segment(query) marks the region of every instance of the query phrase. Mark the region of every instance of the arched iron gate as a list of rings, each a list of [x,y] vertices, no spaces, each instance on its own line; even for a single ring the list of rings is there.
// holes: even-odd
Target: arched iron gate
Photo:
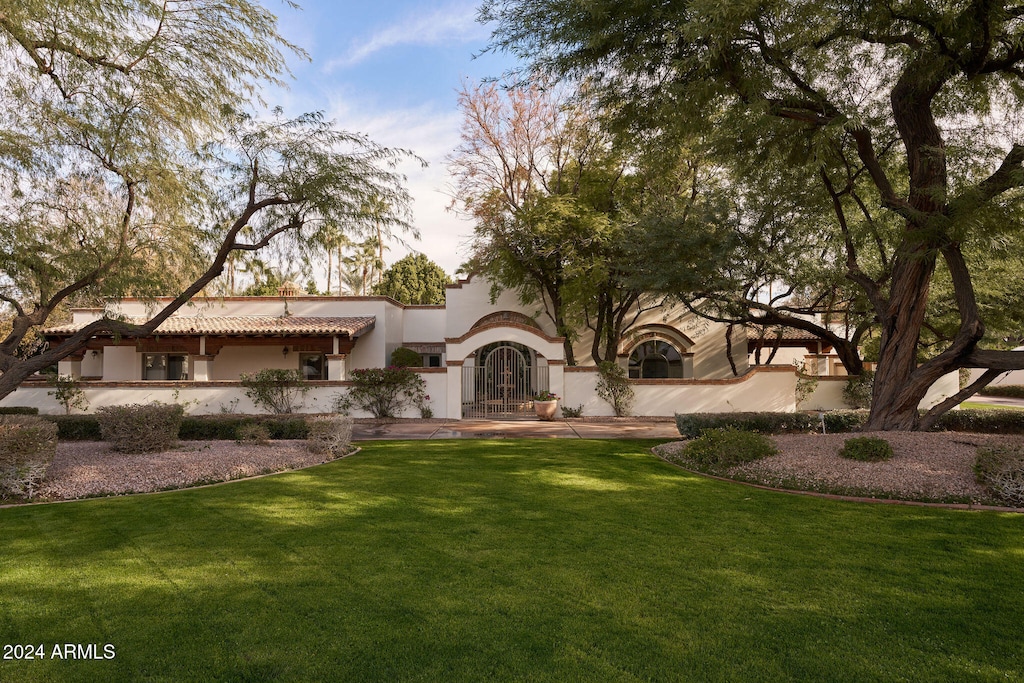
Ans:
[[[477,354],[477,366],[463,366],[463,417],[505,416],[514,417],[532,414],[533,395],[549,387],[548,367],[534,364],[527,353],[511,344],[501,344],[482,349]]]

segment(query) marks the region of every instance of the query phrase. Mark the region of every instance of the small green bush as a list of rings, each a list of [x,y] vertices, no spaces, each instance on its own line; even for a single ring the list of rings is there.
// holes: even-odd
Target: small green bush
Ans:
[[[53,459],[57,445],[57,426],[53,423],[34,416],[19,416],[0,416],[0,499],[14,496],[33,498],[39,483],[45,478],[46,471]]]
[[[864,370],[860,375],[849,377],[842,391],[842,396],[845,403],[850,407],[856,409],[865,409],[870,407],[873,388],[874,372],[869,370]]]
[[[49,377],[48,382],[54,389],[47,394],[53,397],[65,408],[65,414],[70,414],[76,409],[83,411],[88,408],[89,402],[82,388],[78,379],[71,375],[65,374],[54,374]]]
[[[599,378],[595,388],[597,396],[612,406],[616,416],[628,416],[631,412],[635,397],[635,393],[629,381],[626,371],[614,361],[603,361],[598,366]]]
[[[863,462],[879,462],[888,460],[894,455],[891,445],[882,438],[874,437],[855,437],[846,440],[843,447],[838,454],[842,457]]]
[[[407,407],[416,406],[422,411],[428,399],[425,393],[425,382],[419,374],[410,369],[391,366],[386,368],[369,368],[353,370],[350,374],[351,387],[347,394],[337,395],[334,400],[335,411],[346,414],[354,408],[368,412],[376,418],[397,418]]]
[[[1024,506],[1024,449],[1020,446],[1004,446],[995,448],[979,447],[974,468],[977,481],[988,488],[995,496],[1014,506]]]
[[[399,347],[391,354],[391,365],[395,367],[410,368],[415,368],[422,367],[422,355],[411,349],[404,347]]]
[[[295,412],[302,406],[302,399],[311,387],[307,384],[298,370],[286,369],[273,369],[267,368],[254,373],[243,373],[240,378],[242,386],[246,388],[246,394],[256,407],[274,414],[290,414]]]
[[[21,406],[10,406],[6,407],[0,407],[0,415],[39,415],[39,409],[35,407]]]
[[[238,426],[235,439],[237,443],[243,444],[246,443],[254,443],[258,445],[266,445],[270,438],[270,433],[266,426],[258,423],[245,423]]]
[[[311,418],[307,421],[308,425],[307,450],[314,453],[329,454],[335,457],[340,457],[350,452],[353,421],[351,417],[338,415],[328,415]]]
[[[734,466],[753,461],[776,454],[777,450],[770,440],[763,435],[734,428],[705,429],[701,435],[686,445],[681,454],[684,459],[702,466],[718,469],[727,469]]]
[[[96,414],[104,441],[110,442],[112,449],[119,452],[134,453],[161,452],[169,449],[177,440],[184,414],[184,408],[177,404],[150,403],[103,407],[97,410]]]
[[[583,405],[579,405],[579,406],[575,408],[563,405],[561,408],[562,416],[565,418],[578,418],[582,416],[583,412]]]

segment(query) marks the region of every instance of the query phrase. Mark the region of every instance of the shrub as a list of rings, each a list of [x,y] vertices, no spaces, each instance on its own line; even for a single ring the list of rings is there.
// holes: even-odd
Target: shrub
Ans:
[[[184,414],[184,408],[176,404],[151,403],[101,407],[96,413],[104,441],[110,442],[113,450],[128,453],[160,452],[168,449],[177,441]]]
[[[303,379],[298,370],[286,369],[273,369],[267,368],[254,373],[242,373],[241,378],[241,385],[246,388],[246,394],[252,401],[255,406],[274,414],[292,414],[301,406],[301,400],[310,389]]]
[[[854,437],[846,440],[843,447],[838,454],[842,457],[863,462],[878,462],[889,460],[893,455],[892,447],[886,440],[876,437]]]
[[[861,427],[866,421],[869,413],[866,411],[829,411],[822,414],[821,419],[824,423],[826,433],[845,433],[854,431]]]
[[[306,439],[307,429],[304,417],[295,417],[268,415],[247,416],[217,414],[219,415],[185,416],[178,437],[183,440],[237,440],[239,429],[252,425],[259,425],[266,429],[270,439],[276,440],[285,439]]]
[[[811,374],[806,371],[806,365],[803,360],[794,361],[794,366],[796,370],[795,401],[798,406],[804,404],[815,392],[819,383],[819,377],[815,374]]]
[[[596,387],[597,396],[612,406],[616,416],[625,416],[630,415],[635,395],[634,391],[629,382],[626,371],[616,363],[611,361],[602,361],[598,367],[599,377]]]
[[[424,379],[410,369],[391,366],[387,368],[370,368],[353,370],[350,374],[352,385],[347,394],[339,395],[335,398],[335,409],[346,414],[353,408],[367,411],[377,418],[395,418],[408,406],[417,406],[422,410],[426,400]]]
[[[422,356],[417,352],[411,349],[404,347],[399,347],[391,354],[391,365],[395,367],[411,368],[422,367]]]
[[[867,413],[850,411],[830,411],[821,414],[800,412],[792,413],[700,413],[675,414],[677,429],[684,438],[696,438],[704,429],[732,427],[736,429],[764,434],[808,433],[821,431],[823,422],[827,433],[844,433],[854,430],[866,421]]]
[[[686,445],[681,454],[683,458],[699,465],[719,469],[726,469],[744,463],[753,461],[776,454],[777,450],[768,438],[760,434],[731,428],[704,430],[701,435]]]
[[[266,426],[253,422],[240,424],[236,430],[235,439],[238,444],[252,443],[259,445],[266,445],[270,438],[270,433]]]
[[[985,486],[997,497],[1015,506],[1024,506],[1024,450],[1019,446],[1005,446],[994,448],[979,448],[974,468],[977,481]]]
[[[103,439],[98,419],[95,415],[56,415],[54,416],[45,416],[47,420],[55,424],[58,430],[58,439],[64,441],[98,441]]]
[[[351,417],[338,415],[312,417],[307,422],[308,426],[307,449],[314,453],[325,453],[336,457],[340,457],[348,453],[351,448],[351,441],[353,421]]]
[[[970,410],[952,410],[941,416],[936,426],[936,430],[998,434],[1024,434],[1024,410]]]
[[[865,370],[859,375],[850,377],[843,388],[842,395],[844,402],[850,407],[856,409],[865,409],[870,407],[874,377],[874,372],[869,370]]]
[[[1014,398],[1024,398],[1024,386],[1018,385],[990,385],[980,390],[978,393],[984,396],[992,396]]]
[[[562,406],[561,408],[562,416],[565,418],[577,418],[581,417],[584,409],[582,404],[575,408],[567,406]]]
[[[21,406],[11,406],[7,407],[0,407],[0,415],[39,415],[39,409],[35,407]]]
[[[65,408],[65,414],[71,415],[73,409],[85,410],[88,406],[89,402],[77,379],[71,375],[65,374],[54,374],[48,379],[48,383],[55,388],[47,393],[53,397]]]
[[[45,473],[55,454],[57,443],[57,426],[53,423],[34,416],[2,416],[0,420],[0,497],[21,496],[33,498],[39,483],[45,478]]]

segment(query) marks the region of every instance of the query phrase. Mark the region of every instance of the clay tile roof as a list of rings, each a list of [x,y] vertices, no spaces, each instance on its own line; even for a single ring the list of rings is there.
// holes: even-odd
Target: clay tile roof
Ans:
[[[177,335],[259,335],[272,334],[295,335],[347,335],[353,339],[375,326],[375,316],[362,317],[240,316],[171,316],[158,327],[155,334],[172,336]],[[59,326],[45,329],[43,334],[50,335],[72,334],[86,323]],[[127,318],[126,323],[143,324],[147,318]]]

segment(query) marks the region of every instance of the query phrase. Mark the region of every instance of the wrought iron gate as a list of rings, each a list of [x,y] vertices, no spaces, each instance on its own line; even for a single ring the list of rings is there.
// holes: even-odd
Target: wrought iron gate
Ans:
[[[534,365],[523,351],[511,345],[498,345],[485,354],[478,354],[479,366],[464,366],[462,388],[464,417],[482,417],[499,415],[511,417],[530,414],[534,394],[548,388],[548,368]]]

